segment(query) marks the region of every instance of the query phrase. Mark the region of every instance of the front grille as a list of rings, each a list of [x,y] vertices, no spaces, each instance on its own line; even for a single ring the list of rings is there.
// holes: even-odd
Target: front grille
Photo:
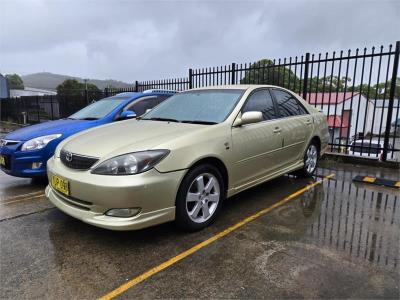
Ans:
[[[19,143],[19,141],[12,140],[0,139],[0,147],[11,146],[15,145]]]
[[[69,168],[79,170],[87,170],[95,164],[98,160],[98,158],[93,157],[89,157],[80,155],[63,150],[61,150],[60,157],[61,160],[63,164]]]

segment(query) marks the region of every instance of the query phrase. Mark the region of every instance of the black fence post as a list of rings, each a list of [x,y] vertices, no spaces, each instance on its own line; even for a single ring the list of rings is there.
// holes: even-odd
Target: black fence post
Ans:
[[[235,77],[236,64],[234,63],[232,63],[231,68],[231,72],[232,74],[231,79],[231,83],[233,86],[236,82],[236,77],[235,79],[236,75]]]
[[[138,92],[139,90],[139,82],[137,81],[135,81],[134,90],[134,92]]]
[[[308,78],[309,74],[309,69],[310,53],[307,52],[305,56],[305,66],[304,71],[303,82],[302,95],[303,99],[306,99],[307,93]]]
[[[88,106],[89,103],[88,90],[86,85],[85,87],[85,101]]]
[[[54,96],[50,95],[50,99],[51,111],[51,120],[54,120],[54,116],[53,105],[53,97]]]
[[[38,123],[40,123],[40,109],[39,100],[39,96],[36,96],[36,101],[37,111]]]
[[[109,93],[108,87],[107,86],[104,90],[105,97],[108,97]]]
[[[395,91],[396,87],[396,82],[399,64],[400,48],[400,41],[397,41],[396,43],[394,60],[393,65],[392,75],[390,87],[389,102],[386,124],[384,139],[383,151],[382,156],[382,160],[385,161],[387,160],[387,153],[388,153],[390,133],[392,118],[394,102]]]
[[[193,71],[190,67],[189,70],[189,89],[192,89],[193,87],[193,79],[192,81],[193,75]]]

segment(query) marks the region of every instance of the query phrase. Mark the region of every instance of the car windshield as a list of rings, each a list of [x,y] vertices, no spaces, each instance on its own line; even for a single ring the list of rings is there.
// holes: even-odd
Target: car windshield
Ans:
[[[93,103],[80,110],[69,117],[69,119],[90,120],[94,120],[99,119],[104,117],[117,107],[117,106],[128,99],[126,97],[122,98],[123,97],[109,97],[111,98],[106,98],[99,101]]]
[[[244,92],[244,90],[233,89],[215,90],[216,89],[211,90],[202,90],[185,92],[174,95],[156,107],[151,111],[145,115],[142,119],[147,120],[153,120],[177,122],[187,123],[210,124],[216,124],[224,121],[235,107],[238,101]]]

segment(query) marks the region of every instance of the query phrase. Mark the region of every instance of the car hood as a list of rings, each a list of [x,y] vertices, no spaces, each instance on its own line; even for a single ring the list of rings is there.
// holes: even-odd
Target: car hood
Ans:
[[[63,143],[61,147],[67,151],[83,155],[104,158],[132,152],[154,149],[159,145],[167,143],[173,143],[173,139],[182,138],[184,135],[189,134],[208,126],[193,124],[169,122],[142,120],[128,120],[97,127],[85,132],[79,134],[72,137]]]
[[[75,133],[92,127],[98,124],[94,121],[80,120],[62,119],[55,121],[51,121],[25,127],[18,129],[6,135],[4,138],[5,139],[20,141],[26,141],[37,137],[42,136],[53,134],[61,134],[65,136],[68,136]]]

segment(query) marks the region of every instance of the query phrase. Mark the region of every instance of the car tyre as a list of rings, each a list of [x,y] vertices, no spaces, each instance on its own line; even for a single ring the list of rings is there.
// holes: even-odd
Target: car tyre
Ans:
[[[303,168],[295,172],[295,175],[302,177],[312,177],[316,170],[319,157],[319,148],[317,143],[313,140],[308,144],[308,145],[305,151],[303,159],[304,163]]]
[[[226,193],[223,176],[222,176],[220,171],[215,166],[207,164],[199,165],[190,170],[183,179],[179,188],[176,200],[176,224],[182,229],[189,232],[200,230],[208,226],[214,222],[221,208],[222,204],[226,197]]]

